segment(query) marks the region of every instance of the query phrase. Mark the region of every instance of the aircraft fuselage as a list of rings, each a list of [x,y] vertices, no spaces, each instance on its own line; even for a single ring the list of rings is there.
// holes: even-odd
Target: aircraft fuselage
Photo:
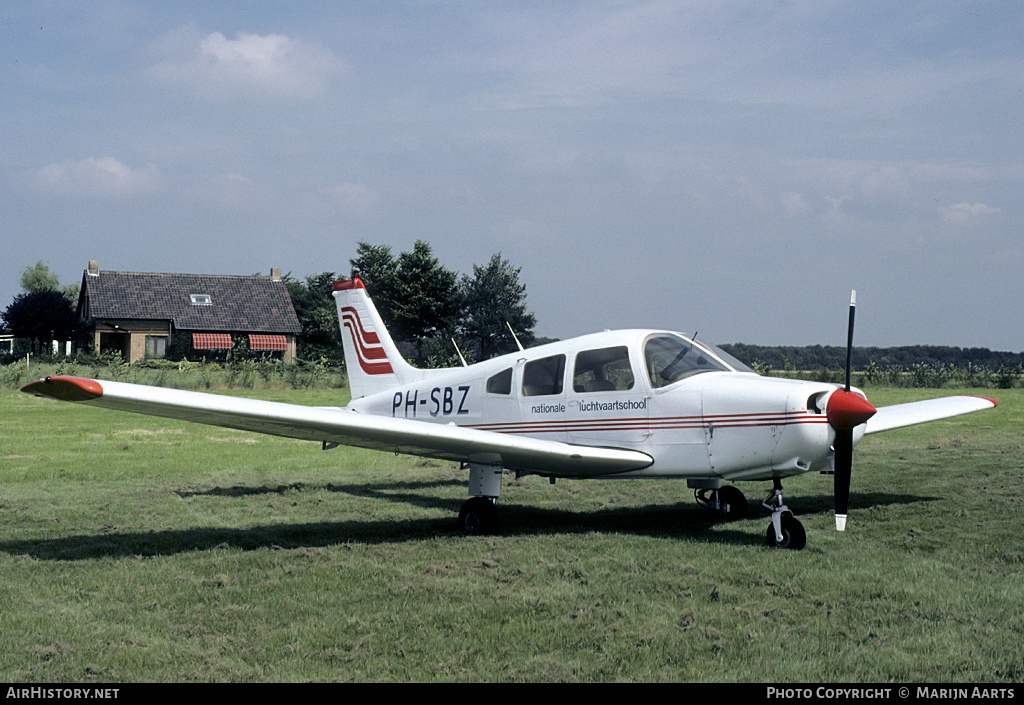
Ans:
[[[655,330],[629,330],[600,333],[517,352],[462,368],[428,371],[419,381],[353,401],[349,407],[362,413],[423,421],[592,446],[639,450],[654,459],[649,467],[609,477],[684,477],[700,480],[755,480],[829,469],[831,461],[830,436],[834,434],[825,415],[826,400],[836,385],[762,377],[711,346],[675,333]]]

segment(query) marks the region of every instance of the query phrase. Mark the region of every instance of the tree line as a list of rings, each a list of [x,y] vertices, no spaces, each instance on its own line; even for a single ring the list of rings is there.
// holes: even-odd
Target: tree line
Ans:
[[[853,370],[864,371],[871,365],[884,369],[897,368],[910,369],[914,364],[943,365],[954,367],[984,367],[995,371],[1003,366],[1012,367],[1024,364],[1024,353],[998,352],[983,348],[966,348],[943,346],[910,345],[883,348],[877,347],[853,347],[851,357]],[[846,348],[842,346],[763,346],[744,344],[727,344],[718,346],[748,364],[764,366],[779,371],[784,370],[811,371],[823,368],[830,369],[846,369]]]
[[[854,347],[851,352],[851,366],[858,384],[869,385],[941,388],[945,386],[1010,388],[1017,385],[1024,374],[1024,353],[1000,352],[982,348],[965,348],[946,346],[911,345],[884,348],[874,347]],[[761,374],[812,379],[819,381],[841,383],[845,379],[846,348],[838,346],[761,346],[745,344],[725,344],[720,347],[752,367]]]
[[[422,239],[409,250],[395,254],[389,246],[358,242],[347,273],[328,271],[301,278],[284,277],[303,331],[298,338],[298,357],[306,361],[341,361],[343,357],[333,283],[357,270],[385,323],[405,356],[421,367],[460,365],[460,355],[471,363],[516,350],[518,341],[525,347],[543,342],[535,336],[536,317],[527,309],[525,285],[519,279],[521,269],[511,265],[498,251],[485,265],[473,265],[471,274],[462,275],[444,266]],[[893,347],[853,347],[852,365],[862,383],[936,387],[959,383],[969,386],[1016,386],[1024,372],[1024,353],[1000,352],[982,348],[914,345]],[[23,291],[0,316],[16,337],[28,342],[29,351],[44,353],[50,340],[73,340],[86,338],[86,325],[75,313],[79,284],[63,287],[43,261],[25,269],[20,282]],[[783,376],[808,376],[825,381],[841,381],[847,350],[840,346],[762,346],[738,343],[719,346],[761,373]]]

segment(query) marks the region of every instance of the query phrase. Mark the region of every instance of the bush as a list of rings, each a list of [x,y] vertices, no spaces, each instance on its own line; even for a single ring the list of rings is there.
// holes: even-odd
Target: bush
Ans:
[[[0,366],[0,387],[7,388],[19,388],[29,381],[29,374],[24,363],[16,363],[18,362]]]
[[[995,386],[1000,389],[1008,389],[1014,387],[1017,379],[1024,371],[1020,364],[1011,369],[1005,363],[994,373]]]

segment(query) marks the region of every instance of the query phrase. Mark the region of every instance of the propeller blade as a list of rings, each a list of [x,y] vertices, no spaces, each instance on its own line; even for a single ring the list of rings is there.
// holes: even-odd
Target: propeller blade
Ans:
[[[851,391],[852,354],[856,299],[855,289],[851,294],[848,326],[847,351],[844,389],[833,392],[827,403],[826,415],[829,423],[836,431],[834,443],[834,496],[836,525],[837,531],[844,531],[847,519],[852,469],[853,429],[870,419],[877,411],[867,400]]]
[[[856,290],[851,291],[851,297],[849,313],[847,349],[845,387],[845,391],[849,393],[851,386],[852,345],[853,339],[854,324],[856,304]]]
[[[854,428],[871,418],[878,411],[866,399],[852,392],[837,389],[827,400],[826,415],[829,423],[835,430],[836,434],[833,446],[834,452],[834,498],[837,531],[845,531],[851,482],[853,439]]]
[[[852,465],[853,429],[837,429],[834,445],[834,494],[836,530],[844,532],[848,513]]]

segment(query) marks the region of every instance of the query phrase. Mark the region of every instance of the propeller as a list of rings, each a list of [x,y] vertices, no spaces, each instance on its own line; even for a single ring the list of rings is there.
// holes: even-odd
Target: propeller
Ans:
[[[878,411],[866,399],[851,391],[851,372],[852,346],[856,301],[856,292],[852,291],[850,304],[847,346],[845,388],[832,393],[827,403],[826,415],[829,423],[835,430],[836,434],[834,444],[834,498],[837,531],[844,531],[848,510],[852,464],[853,434],[855,427],[865,422]]]

